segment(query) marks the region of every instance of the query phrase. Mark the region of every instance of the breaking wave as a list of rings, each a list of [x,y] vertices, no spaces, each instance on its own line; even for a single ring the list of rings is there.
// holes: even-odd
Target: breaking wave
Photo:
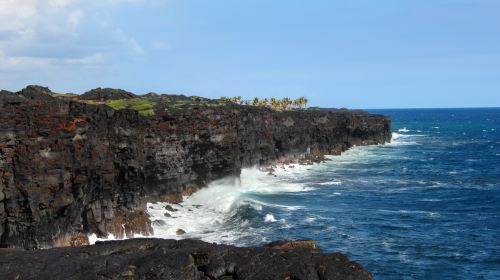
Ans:
[[[277,221],[273,214],[267,213],[262,213],[264,208],[294,211],[300,209],[300,206],[290,206],[271,203],[259,200],[259,195],[269,195],[283,193],[293,193],[306,192],[314,189],[295,183],[290,183],[260,171],[256,168],[249,169],[243,169],[240,177],[235,177],[219,180],[212,183],[188,197],[181,204],[159,203],[148,203],[148,212],[151,217],[155,237],[179,239],[188,238],[201,239],[209,242],[246,244],[245,240],[251,243],[256,241],[255,238],[260,238],[256,233],[256,229],[251,226],[256,223],[251,221],[261,216],[260,220],[268,223]],[[181,235],[176,232],[181,229],[186,233]],[[164,208],[174,209],[169,211]]]
[[[334,181],[330,181],[318,183],[318,185],[329,186],[335,185],[337,186],[342,185],[342,182],[337,180],[332,180]]]

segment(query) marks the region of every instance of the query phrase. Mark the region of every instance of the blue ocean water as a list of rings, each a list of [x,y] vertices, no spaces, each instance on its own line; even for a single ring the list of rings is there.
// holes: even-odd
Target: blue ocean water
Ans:
[[[181,210],[173,213],[174,219],[164,219],[168,225],[156,226],[155,231],[160,237],[175,237],[176,228],[183,228],[187,233],[184,237],[240,245],[258,245],[278,239],[315,239],[323,251],[342,251],[374,273],[376,279],[500,279],[500,109],[409,109],[405,110],[371,110],[371,112],[390,116],[393,121],[393,142],[385,145],[354,148],[328,162],[313,166],[279,169],[274,177],[255,170],[245,170],[241,178],[216,182],[208,188],[197,193],[180,205],[173,205]],[[151,214],[159,219],[163,218],[162,206],[152,205]]]

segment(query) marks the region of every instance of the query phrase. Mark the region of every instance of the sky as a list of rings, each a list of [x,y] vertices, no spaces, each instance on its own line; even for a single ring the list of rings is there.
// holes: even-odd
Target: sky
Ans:
[[[139,94],[151,92],[193,95],[215,98],[222,96],[263,97],[308,97],[311,106],[361,108],[500,107],[500,0],[359,0],[351,1],[317,0],[237,0],[0,0],[0,89],[17,91],[29,84],[47,85],[52,91],[81,93],[96,87],[122,88]]]

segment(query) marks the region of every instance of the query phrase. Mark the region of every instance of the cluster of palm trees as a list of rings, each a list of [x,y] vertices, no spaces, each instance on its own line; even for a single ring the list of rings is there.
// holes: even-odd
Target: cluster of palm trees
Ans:
[[[305,97],[300,97],[294,100],[287,97],[281,99],[271,98],[266,98],[260,99],[254,96],[253,100],[243,100],[240,95],[236,97],[221,97],[220,100],[224,102],[230,102],[242,105],[249,105],[261,107],[268,107],[272,109],[279,110],[303,109],[307,108],[308,99]]]

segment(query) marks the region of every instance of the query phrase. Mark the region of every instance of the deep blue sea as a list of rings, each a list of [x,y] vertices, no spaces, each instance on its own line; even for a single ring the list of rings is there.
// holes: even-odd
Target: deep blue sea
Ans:
[[[376,279],[500,279],[500,109],[403,109],[397,110],[370,110],[370,112],[388,115],[393,119],[393,142],[385,145],[353,148],[340,156],[330,157],[331,161],[313,166],[296,166],[278,170],[275,176],[270,176],[255,169],[245,169],[240,179],[227,179],[212,183],[209,187],[198,192],[180,205],[171,205],[180,210],[172,213],[173,218],[164,218],[163,204],[151,204],[150,212],[154,218],[165,222],[154,226],[157,237],[181,238],[174,233],[180,227],[188,233],[182,238],[198,238],[210,241],[241,245],[258,245],[278,239],[315,239],[324,251],[341,251],[373,272]]]

